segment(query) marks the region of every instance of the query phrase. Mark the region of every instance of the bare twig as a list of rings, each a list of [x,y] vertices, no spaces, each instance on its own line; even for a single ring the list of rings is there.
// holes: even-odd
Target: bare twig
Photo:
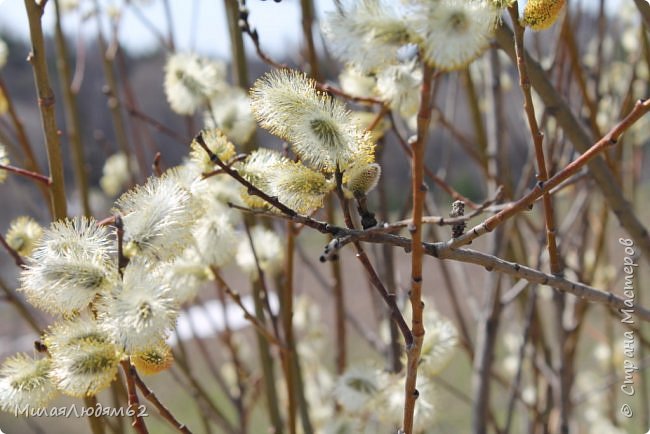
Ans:
[[[425,63],[423,67],[423,79],[420,96],[421,100],[417,120],[417,138],[411,143],[412,158],[411,170],[413,199],[412,224],[409,228],[411,235],[411,248],[412,252],[411,263],[411,288],[409,295],[412,311],[412,325],[413,345],[406,347],[407,360],[406,367],[405,398],[403,425],[404,434],[411,434],[413,429],[415,406],[419,394],[416,388],[417,373],[424,334],[423,315],[424,304],[422,300],[422,265],[424,250],[422,243],[422,218],[424,206],[424,199],[427,188],[424,182],[424,164],[425,148],[431,116],[431,84],[433,73],[433,69]]]
[[[0,170],[5,170],[12,173],[28,178],[41,184],[49,188],[52,184],[52,180],[48,177],[39,173],[34,172],[24,169],[9,165],[0,164]]]
[[[602,159],[593,157],[606,148],[615,144],[621,134],[640,117],[648,111],[648,102],[639,101],[628,116],[593,147],[592,141],[566,103],[550,82],[543,68],[526,54],[526,62],[528,66],[529,77],[532,85],[537,91],[546,106],[554,108],[553,113],[565,133],[576,149],[581,152],[586,159],[576,167],[577,160],[551,178],[550,182],[563,172],[570,168],[572,175],[589,160],[590,171],[602,192],[612,211],[619,221],[642,251],[646,259],[650,261],[650,237],[649,233],[632,210],[621,191],[612,173]],[[516,60],[512,31],[503,25],[496,29],[496,38],[499,45],[511,58]]]
[[[54,219],[61,219],[66,217],[67,213],[63,164],[55,112],[55,99],[50,84],[45,55],[45,47],[41,19],[46,1],[39,3],[34,0],[24,0],[29,22],[32,51],[28,58],[33,67],[34,79],[38,96],[38,103],[41,115],[42,126],[46,145],[50,175],[52,180],[51,191],[51,200]]]
[[[629,114],[605,135],[578,158],[543,183],[539,183],[528,193],[505,209],[471,229],[464,235],[449,242],[448,248],[456,248],[469,243],[478,237],[493,230],[498,225],[527,208],[539,198],[579,171],[584,166],[594,159],[598,154],[615,145],[619,137],[637,121],[650,110],[650,100],[639,100]],[[635,232],[638,236],[642,236],[641,244],[646,237],[650,241],[647,231],[642,234]]]
[[[161,402],[150,388],[143,381],[134,369],[133,374],[137,388],[142,392],[144,398],[151,402],[158,411],[161,416],[172,426],[179,432],[186,434],[192,434],[192,432],[183,424],[178,421],[173,415]]]
[[[148,430],[140,411],[139,406],[140,406],[137,394],[135,378],[136,374],[135,368],[128,359],[120,362],[124,374],[127,387],[129,408],[133,414],[133,420],[132,425],[138,434],[148,434]]]

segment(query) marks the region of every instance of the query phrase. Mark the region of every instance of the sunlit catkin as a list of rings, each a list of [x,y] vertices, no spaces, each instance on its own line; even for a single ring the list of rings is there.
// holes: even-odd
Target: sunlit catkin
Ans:
[[[527,26],[536,31],[547,29],[556,21],[561,11],[565,4],[565,0],[529,0],[524,9],[522,22]]]
[[[36,246],[36,244],[43,234],[43,229],[35,220],[27,216],[20,216],[12,221],[5,237],[7,244],[22,256],[30,256]]]
[[[0,367],[0,409],[9,412],[19,411],[26,406],[37,408],[45,406],[56,393],[56,389],[50,380],[49,373],[51,365],[49,358],[35,359],[22,352],[6,359]]]
[[[337,167],[343,171],[352,164],[362,160],[372,159],[374,154],[374,145],[370,140],[369,134],[360,129],[352,119],[349,112],[343,103],[323,93],[316,90],[316,83],[301,72],[289,70],[279,70],[267,74],[256,81],[251,91],[252,109],[259,123],[272,133],[289,142],[293,150],[305,165],[318,170],[333,172]]]

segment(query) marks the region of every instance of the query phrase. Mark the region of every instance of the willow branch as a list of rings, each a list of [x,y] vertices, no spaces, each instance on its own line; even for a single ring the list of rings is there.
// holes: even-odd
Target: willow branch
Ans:
[[[24,126],[17,112],[12,98],[5,83],[0,75],[0,93],[3,94],[7,103],[7,111],[15,129],[16,136],[24,154],[24,166],[29,170],[36,173],[40,173],[42,172],[37,161],[30,141],[28,137]],[[46,201],[49,201],[50,193],[48,189],[43,186],[41,186],[40,190]]]
[[[415,407],[418,394],[416,387],[417,373],[424,334],[423,315],[424,304],[422,300],[422,267],[424,252],[424,247],[422,243],[422,219],[424,207],[425,195],[428,189],[424,181],[424,170],[425,148],[431,116],[431,84],[433,73],[433,69],[425,63],[423,67],[423,79],[420,96],[421,100],[417,120],[417,136],[411,147],[412,156],[411,163],[412,192],[413,196],[412,223],[408,228],[411,235],[411,289],[409,294],[412,310],[412,321],[411,330],[414,338],[413,345],[407,348],[406,378],[405,387],[405,400],[403,422],[403,430],[405,434],[412,434],[413,428]]]
[[[612,211],[626,231],[643,252],[646,260],[650,260],[650,235],[633,211],[630,205],[626,200],[612,173],[601,158],[592,159],[596,154],[603,150],[599,148],[593,155],[592,141],[562,97],[554,88],[542,67],[526,54],[526,60],[528,67],[531,84],[537,91],[545,105],[555,117],[569,139],[577,150],[588,156],[587,161],[591,160],[589,164],[589,170],[596,181]],[[512,31],[503,25],[497,28],[495,36],[500,47],[514,60],[516,56],[514,48]],[[648,110],[647,103],[639,102],[625,120],[614,129],[617,134],[610,136],[611,132],[605,136],[617,140],[619,135]]]
[[[179,432],[186,434],[192,434],[192,432],[183,424],[178,421],[173,415],[161,402],[154,393],[143,381],[137,373],[138,372],[134,370],[133,374],[136,386],[142,393],[144,398],[153,404],[156,408],[161,416],[172,426]]]
[[[0,279],[0,287],[3,291],[7,300],[13,304],[16,308],[18,312],[23,318],[31,327],[34,332],[38,335],[42,335],[43,328],[39,324],[33,313],[30,309],[29,305],[22,300],[16,293],[16,291],[11,289],[4,281]]]
[[[211,270],[220,288],[224,290],[228,295],[237,305],[241,309],[245,319],[250,322],[253,327],[259,332],[271,343],[277,346],[281,351],[285,351],[284,345],[250,312],[242,302],[240,294],[232,289],[222,277],[219,269],[213,266]]]
[[[30,179],[48,187],[52,186],[52,180],[48,177],[39,173],[9,165],[0,164],[0,170],[4,170]]]
[[[120,362],[123,372],[124,372],[128,395],[128,402],[129,408],[133,413],[133,419],[132,426],[138,434],[148,434],[148,430],[140,413],[139,408],[139,400],[137,394],[135,378],[135,368],[128,359]]]
[[[50,85],[47,67],[45,47],[41,19],[45,2],[40,4],[33,0],[24,0],[29,22],[32,50],[28,58],[33,68],[34,79],[38,96],[38,104],[41,116],[41,122],[46,146],[49,169],[52,181],[51,190],[51,202],[54,219],[61,219],[67,216],[63,162],[56,121],[54,94]]]
[[[528,193],[503,210],[471,229],[462,236],[448,242],[448,248],[456,248],[470,243],[475,239],[484,234],[491,231],[506,220],[530,207],[535,201],[567,179],[579,172],[582,167],[593,161],[603,161],[593,159],[609,148],[615,146],[619,137],[637,121],[650,110],[650,100],[639,100],[630,113],[603,137],[576,159],[554,175],[545,182],[540,182]],[[641,233],[635,231],[636,235],[643,238],[638,239],[632,238],[640,244],[647,243],[650,249],[650,238],[646,229],[642,228]],[[625,206],[629,209],[626,201]],[[631,236],[633,232],[629,231]]]

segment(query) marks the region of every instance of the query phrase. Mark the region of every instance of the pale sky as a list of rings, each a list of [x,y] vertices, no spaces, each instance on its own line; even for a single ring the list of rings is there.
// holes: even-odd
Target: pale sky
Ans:
[[[175,37],[178,50],[185,51],[194,48],[197,52],[223,58],[229,56],[229,40],[224,8],[224,0],[170,0],[173,17]],[[287,52],[287,46],[294,46],[297,41],[301,40],[300,13],[300,5],[298,0],[285,0],[280,3],[272,1],[248,0],[247,5],[250,11],[250,23],[259,30],[265,50],[275,55]],[[119,35],[121,44],[132,51],[149,51],[159,44],[156,38],[128,6],[124,11]],[[28,24],[23,0],[0,0],[0,33],[17,34],[24,38],[28,38]],[[141,1],[139,9],[162,33],[166,35],[166,23],[162,2],[157,0]],[[80,27],[78,14],[71,14],[64,19],[65,32],[70,36],[74,36]],[[43,20],[46,33],[53,33],[54,6],[51,0],[47,6]],[[334,9],[333,0],[316,0],[318,12]],[[97,32],[94,20],[83,24],[83,31],[89,38]],[[113,4],[122,5],[123,1],[100,0],[100,4],[105,6]],[[194,30],[190,31],[195,13],[198,18]],[[89,0],[81,0],[81,3],[92,4]]]
[[[224,0],[170,0],[173,16],[175,37],[178,50],[183,51],[193,50],[203,54],[224,58],[229,57],[229,39],[224,10]],[[247,5],[250,11],[250,21],[259,31],[264,49],[274,56],[294,52],[287,47],[294,47],[297,41],[301,41],[300,12],[299,0],[284,0],[278,4],[272,0],[248,0]],[[151,50],[158,45],[157,39],[128,6],[124,11],[119,35],[121,44],[131,51],[140,52]],[[23,0],[0,0],[0,33],[20,34],[23,38],[28,38],[28,27]],[[165,35],[166,25],[162,3],[158,0],[133,0],[139,4],[145,4],[138,9]],[[70,37],[78,32],[80,19],[77,14],[72,14],[64,19],[65,30]],[[53,4],[48,4],[43,20],[46,32],[52,33],[54,15]],[[321,17],[326,11],[334,10],[334,0],[315,0],[317,12]],[[633,0],[605,0],[609,13],[617,13],[618,8],[625,3],[633,4]],[[94,20],[83,25],[84,34],[90,37],[96,34]],[[598,6],[599,0],[578,0],[577,2],[588,8]],[[102,6],[125,4],[122,0],[98,0]],[[195,28],[191,30],[194,14],[198,17]],[[81,4],[92,5],[91,0],[80,0]],[[252,47],[248,52],[252,54]]]

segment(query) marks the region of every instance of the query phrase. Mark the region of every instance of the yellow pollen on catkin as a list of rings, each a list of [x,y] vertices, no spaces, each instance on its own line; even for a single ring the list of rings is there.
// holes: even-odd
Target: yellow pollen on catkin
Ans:
[[[146,351],[136,353],[131,357],[131,361],[139,372],[145,375],[150,375],[158,373],[167,369],[173,364],[173,356],[169,347],[165,345],[164,346],[152,348]]]
[[[522,21],[524,25],[528,26],[535,31],[543,30],[549,28],[556,20],[565,4],[565,0],[529,0],[525,7]]]

